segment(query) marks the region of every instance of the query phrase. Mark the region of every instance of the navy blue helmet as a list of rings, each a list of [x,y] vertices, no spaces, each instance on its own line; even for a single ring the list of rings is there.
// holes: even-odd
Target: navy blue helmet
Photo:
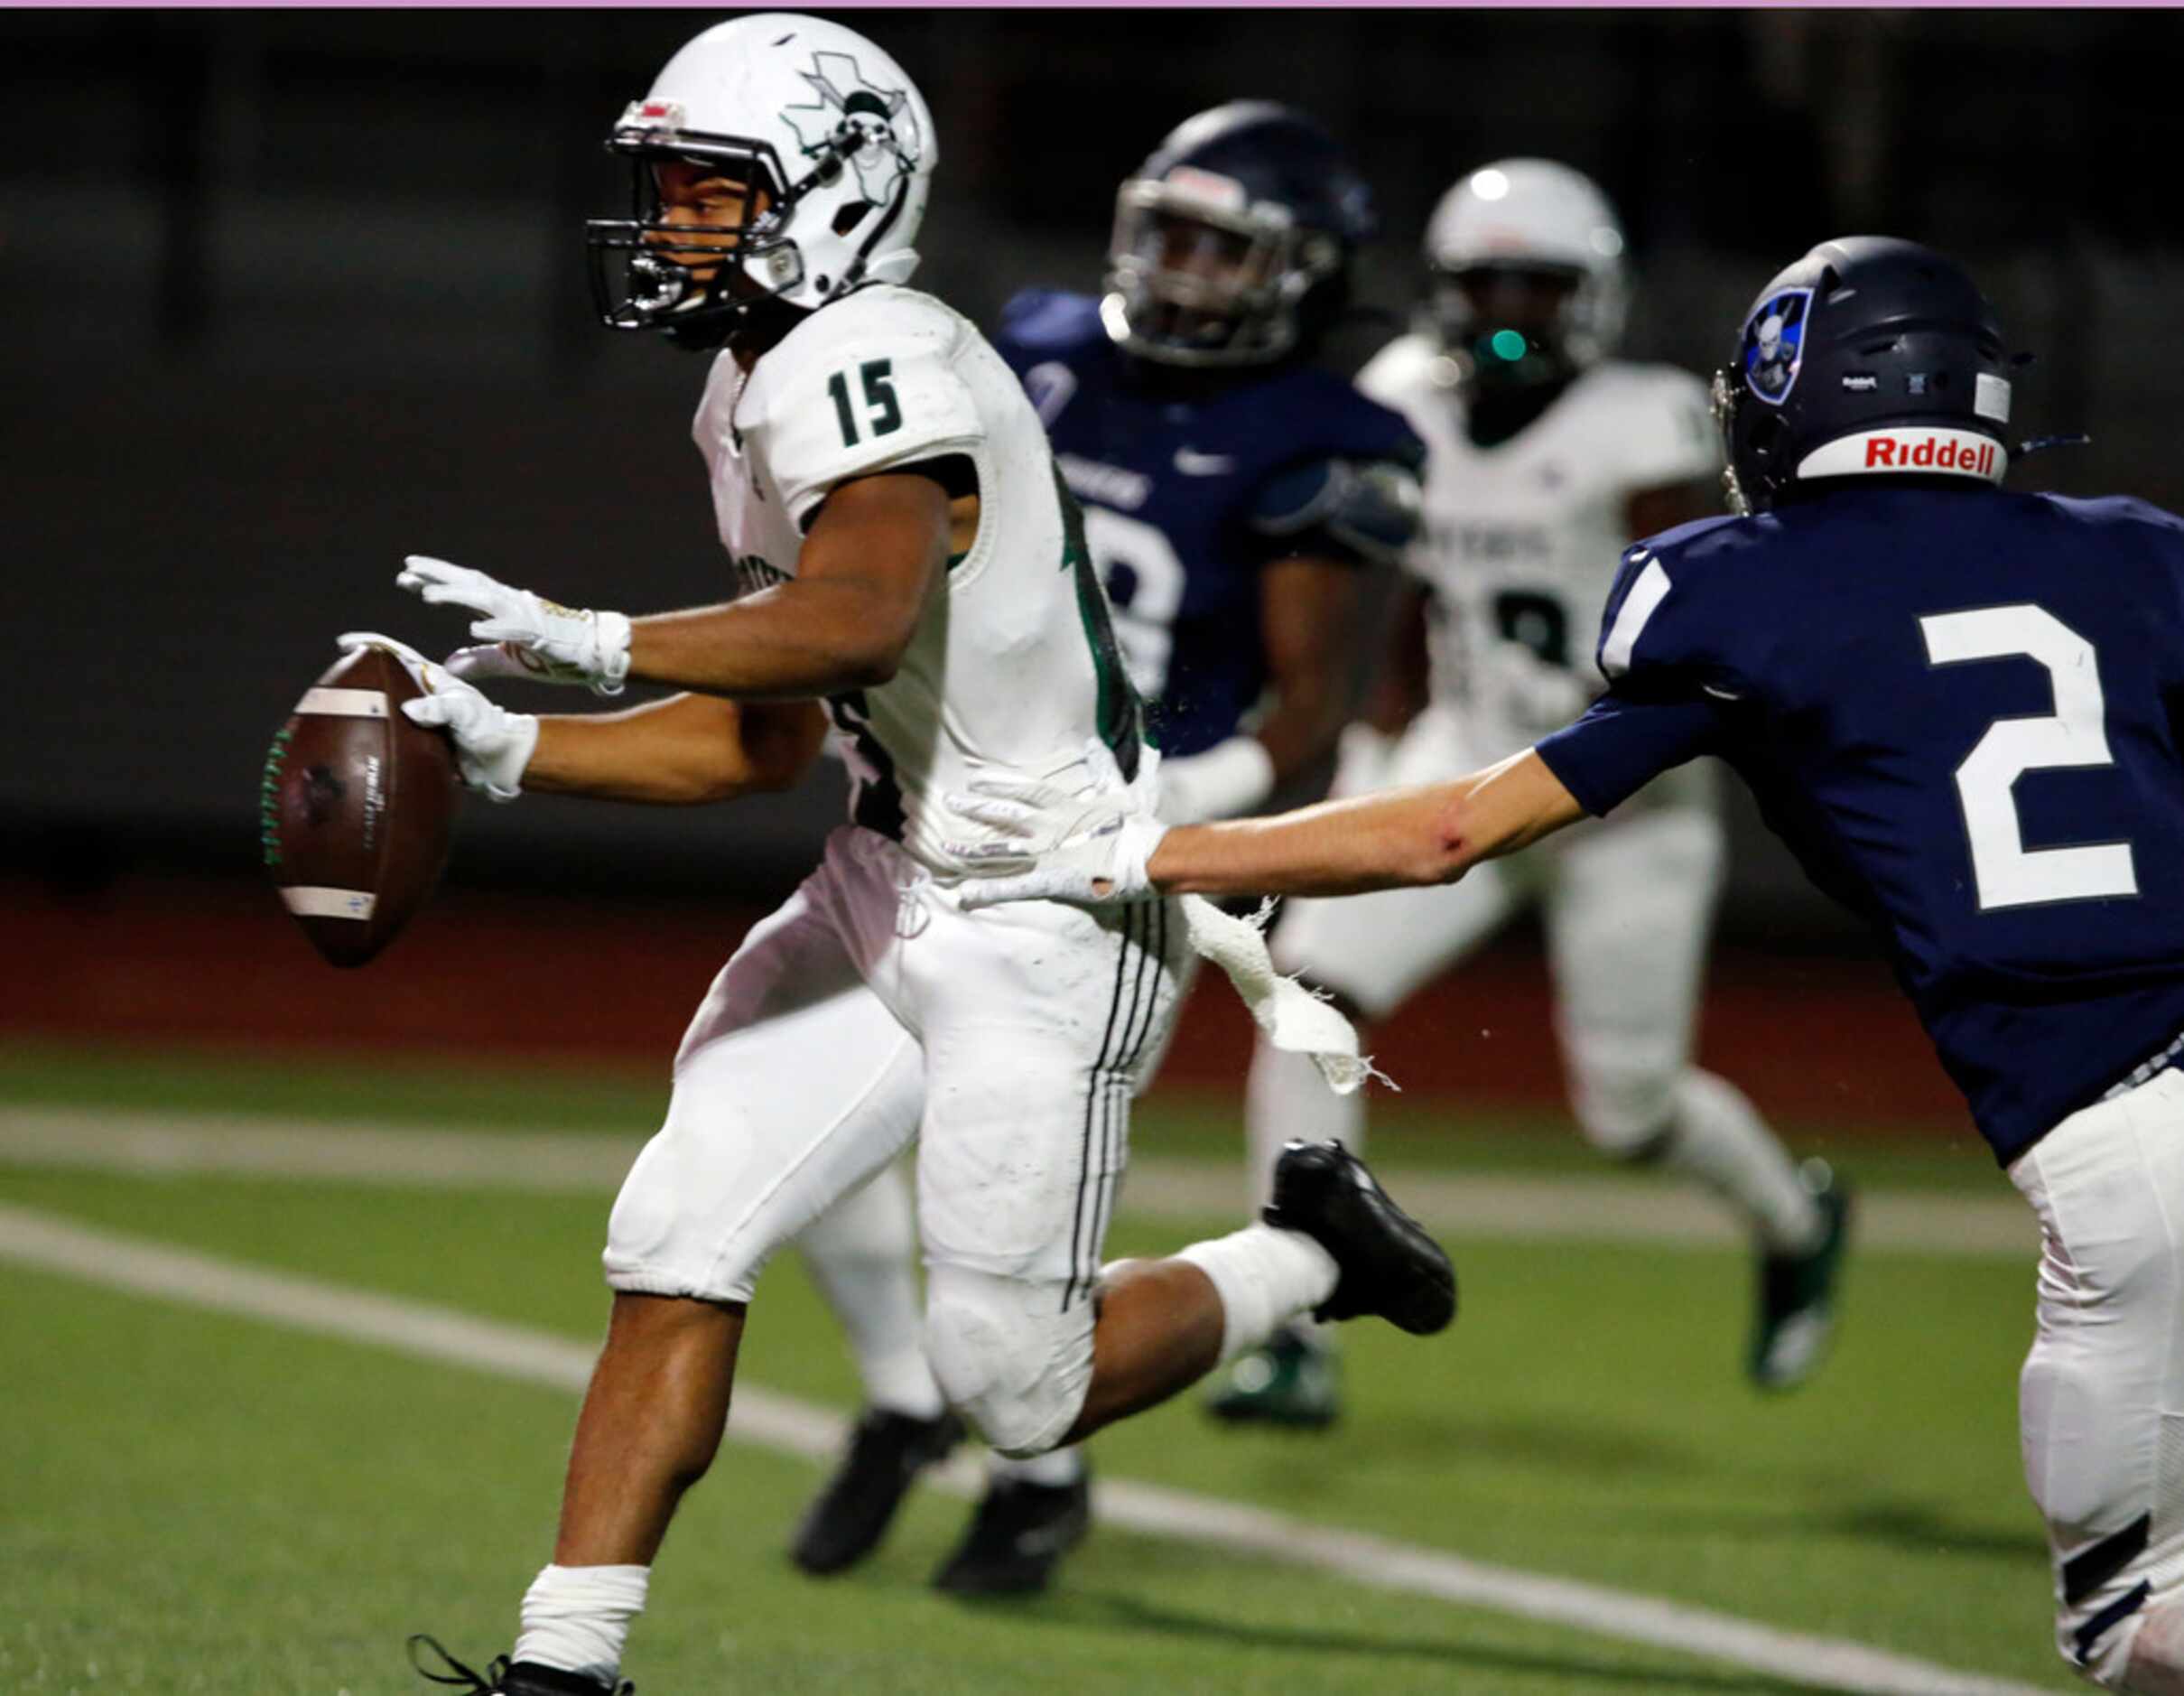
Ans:
[[[1198,114],[1176,128],[1120,191],[1101,314],[1109,336],[1133,354],[1176,366],[1244,366],[1273,363],[1308,345],[1347,304],[1351,256],[1377,228],[1370,189],[1341,148],[1315,121],[1291,107],[1266,101],[1235,101]]]
[[[1852,237],[1822,243],[1772,279],[1746,314],[1733,363],[1715,376],[1714,400],[1727,447],[1729,499],[1739,511],[1767,511],[1808,482],[1846,476],[1956,476],[1999,483],[2007,466],[2011,389],[2003,333],[1993,309],[1963,267],[1928,247],[1893,238]]]

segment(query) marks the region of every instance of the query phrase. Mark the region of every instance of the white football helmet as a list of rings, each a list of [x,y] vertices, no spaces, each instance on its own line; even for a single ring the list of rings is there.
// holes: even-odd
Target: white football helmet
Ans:
[[[708,29],[674,54],[644,98],[627,107],[606,144],[633,162],[634,205],[631,218],[591,219],[586,227],[593,291],[603,321],[615,329],[666,331],[690,342],[718,342],[762,302],[813,310],[869,282],[906,282],[918,263],[914,246],[938,155],[931,116],[917,89],[888,53],[840,23],[800,14],[772,13],[742,16]],[[736,229],[720,267],[738,275],[719,286],[700,279],[667,251],[674,237],[691,233],[664,220],[654,167],[674,160],[716,165],[764,191],[765,205]]]
[[[1612,208],[1601,190],[1584,173],[1544,158],[1512,158],[1490,163],[1467,174],[1445,194],[1430,218],[1424,244],[1426,258],[1435,279],[1434,312],[1445,345],[1458,349],[1474,330],[1465,291],[1450,285],[1468,271],[1492,269],[1567,273],[1577,282],[1562,313],[1560,351],[1572,368],[1582,369],[1610,353],[1620,337],[1629,302],[1623,234]]]

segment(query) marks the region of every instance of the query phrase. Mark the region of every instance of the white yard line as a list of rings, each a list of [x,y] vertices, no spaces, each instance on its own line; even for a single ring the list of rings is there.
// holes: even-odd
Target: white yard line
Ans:
[[[2040,1696],[2036,1687],[1962,1673],[1844,1640],[1775,1629],[1754,1621],[1601,1586],[1467,1560],[1438,1550],[1319,1525],[1218,1498],[1111,1479],[1097,1485],[1099,1515],[1110,1524],[1322,1571],[1355,1581],[1720,1661],[1817,1689],[1901,1696]],[[79,1225],[51,1214],[0,1204],[0,1258],[150,1299],[249,1318],[573,1393],[586,1384],[595,1350],[561,1337],[435,1306],[310,1280]],[[816,1458],[836,1452],[844,1430],[837,1413],[753,1386],[739,1385],[730,1426],[735,1440]],[[937,1480],[956,1493],[971,1494],[980,1483],[976,1463],[959,1458]]]
[[[140,1173],[209,1172],[281,1178],[573,1193],[612,1193],[640,1142],[598,1135],[397,1130],[368,1123],[298,1122],[244,1115],[167,1114],[0,1107],[0,1165],[54,1166]],[[1389,1185],[1417,1216],[1457,1239],[1584,1240],[1602,1243],[1734,1245],[1745,1241],[1738,1224],[1712,1198],[1668,1178],[1402,1172]],[[1906,1191],[1872,1191],[1862,1196],[1855,1235],[1863,1248],[1948,1256],[2002,1256],[2030,1260],[2039,1246],[2031,1212],[2012,1194],[1991,1198]],[[1235,1169],[1213,1162],[1141,1158],[1134,1160],[1120,1199],[1123,1210],[1141,1217],[1218,1217],[1241,1209],[1243,1187]]]

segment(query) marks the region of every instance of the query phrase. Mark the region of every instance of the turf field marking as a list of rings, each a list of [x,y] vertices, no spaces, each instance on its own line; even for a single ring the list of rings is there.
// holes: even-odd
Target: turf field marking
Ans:
[[[105,1169],[127,1173],[207,1173],[566,1193],[611,1193],[639,1147],[637,1140],[596,1135],[425,1131],[341,1122],[294,1122],[238,1115],[118,1113],[61,1109],[0,1108],[0,1163]],[[1406,1171],[1392,1185],[1411,1212],[1461,1239],[1573,1240],[1682,1245],[1742,1245],[1748,1240],[1741,1226],[1708,1197],[1671,1181],[1600,1175],[1561,1178]],[[1874,1190],[1862,1195],[1856,1231],[1858,1247],[1924,1254],[2031,1259],[2039,1245],[2031,1212],[2013,1195],[1992,1198]],[[1122,1190],[1121,1211],[1141,1218],[1221,1216],[1240,1208],[1242,1187],[1233,1168],[1215,1162],[1138,1159]]]
[[[1132,1530],[1327,1572],[1353,1581],[1714,1659],[1817,1689],[1871,1696],[2041,1696],[2035,1687],[1958,1672],[1844,1640],[1777,1629],[1748,1619],[1589,1583],[1471,1561],[1433,1548],[1324,1526],[1220,1498],[1111,1479],[1095,1485],[1100,1518]],[[359,1342],[499,1376],[580,1393],[588,1381],[595,1347],[463,1312],[309,1279],[88,1227],[45,1212],[0,1203],[0,1259],[157,1300]],[[730,1431],[733,1440],[819,1458],[837,1453],[846,1424],[835,1412],[754,1386],[738,1385]],[[982,1469],[967,1456],[940,1470],[937,1481],[958,1495],[976,1494]]]

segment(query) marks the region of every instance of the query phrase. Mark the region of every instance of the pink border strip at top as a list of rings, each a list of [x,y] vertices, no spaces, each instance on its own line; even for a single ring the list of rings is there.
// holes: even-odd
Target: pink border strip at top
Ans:
[[[1867,0],[1799,0],[1759,5],[1739,5],[1733,0],[1351,0],[1338,8],[1346,11],[1530,11],[1534,10],[1818,11],[2035,10],[2068,13],[2077,8],[2051,0],[1913,0],[1878,8]],[[920,0],[918,10],[1335,10],[1324,0],[1007,0],[997,5],[983,0]],[[285,0],[12,0],[12,10],[264,10],[304,11],[332,8]],[[595,0],[361,0],[340,7],[349,10],[513,9],[615,11]],[[912,0],[826,0],[823,11],[908,10]],[[2101,11],[2184,10],[2184,0],[2099,0]],[[714,0],[650,0],[650,9],[680,9],[720,14],[737,11]]]

